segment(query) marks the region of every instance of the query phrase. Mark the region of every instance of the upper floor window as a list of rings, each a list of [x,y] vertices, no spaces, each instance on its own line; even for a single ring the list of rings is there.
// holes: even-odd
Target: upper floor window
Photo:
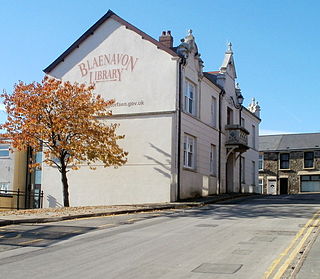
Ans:
[[[252,126],[252,147],[255,148],[256,148],[256,128],[253,124]]]
[[[259,154],[259,170],[263,170],[264,166],[264,158],[263,154]]]
[[[195,167],[195,138],[191,136],[187,135],[185,135],[184,138],[184,167],[194,169]]]
[[[233,124],[233,110],[231,108],[227,107],[227,125],[229,125]]]
[[[314,166],[314,152],[304,152],[304,168],[313,168]]]
[[[216,98],[212,97],[211,106],[211,123],[213,127],[216,127],[217,119],[216,120],[217,116],[217,103]]]
[[[289,169],[290,166],[289,161],[290,158],[289,153],[281,153],[280,156],[280,169]]]
[[[195,85],[188,81],[187,80],[185,84],[184,99],[184,108],[185,112],[189,113],[193,115],[196,115],[196,98]]]
[[[9,157],[9,144],[0,144],[0,158],[7,157]]]
[[[245,128],[245,120],[242,116],[241,118],[241,124],[240,122],[241,126],[241,127]]]

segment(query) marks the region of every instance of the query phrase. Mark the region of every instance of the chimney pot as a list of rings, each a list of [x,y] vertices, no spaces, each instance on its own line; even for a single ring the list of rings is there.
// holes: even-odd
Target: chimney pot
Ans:
[[[171,31],[162,31],[162,35],[159,38],[159,42],[163,45],[168,48],[172,48],[173,46],[173,37],[171,35]]]

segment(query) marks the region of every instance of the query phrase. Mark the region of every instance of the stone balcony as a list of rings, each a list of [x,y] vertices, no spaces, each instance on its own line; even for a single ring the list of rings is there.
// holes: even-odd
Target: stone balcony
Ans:
[[[239,125],[227,125],[225,126],[226,134],[226,144],[225,144],[227,148],[234,148],[235,153],[236,152],[244,152],[249,149],[248,142],[248,137],[249,133],[246,129]]]

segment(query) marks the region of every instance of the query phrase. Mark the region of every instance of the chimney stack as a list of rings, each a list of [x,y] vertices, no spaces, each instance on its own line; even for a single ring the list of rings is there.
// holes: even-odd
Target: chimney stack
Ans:
[[[161,36],[159,38],[159,42],[164,45],[164,46],[168,48],[172,48],[173,46],[173,37],[171,35],[171,31],[163,31]]]

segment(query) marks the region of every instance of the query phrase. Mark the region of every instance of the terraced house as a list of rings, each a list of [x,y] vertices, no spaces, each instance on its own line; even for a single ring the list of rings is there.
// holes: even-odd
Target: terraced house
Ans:
[[[290,134],[278,135],[260,136],[259,153],[259,183],[265,194],[294,194],[308,192],[320,192],[320,133],[306,133],[304,134]]]
[[[258,181],[258,150],[260,114],[260,107],[254,100],[247,109],[242,105],[243,96],[236,82],[237,75],[231,43],[227,48],[220,68],[216,71],[203,72],[204,65],[192,30],[175,47],[171,31],[163,31],[158,40],[151,37],[109,10],[103,17],[99,20],[49,66],[44,70],[47,75],[66,81],[90,84],[95,83],[95,92],[106,99],[115,99],[112,117],[102,120],[108,123],[120,123],[118,133],[126,136],[120,143],[124,149],[129,152],[127,165],[117,168],[104,168],[98,164],[94,172],[84,165],[77,171],[69,171],[68,176],[70,188],[70,202],[71,206],[88,205],[168,202],[187,198],[229,192],[260,192]],[[59,174],[55,168],[43,165],[40,186],[44,193],[44,207],[62,206],[62,192]]]

